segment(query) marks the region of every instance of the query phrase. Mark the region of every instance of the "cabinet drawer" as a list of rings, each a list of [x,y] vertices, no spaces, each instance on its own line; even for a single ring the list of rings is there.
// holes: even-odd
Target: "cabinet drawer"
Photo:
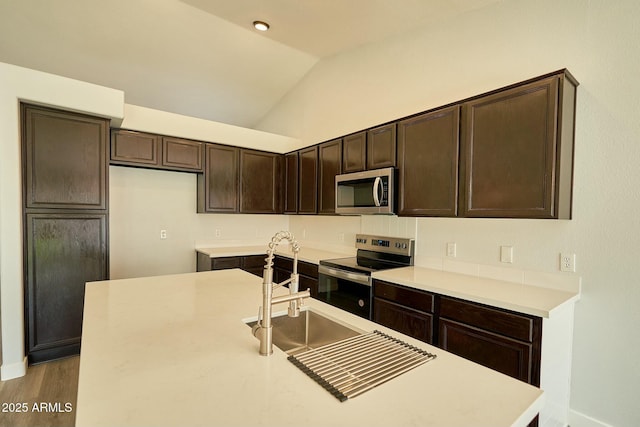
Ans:
[[[373,319],[375,322],[422,341],[431,344],[433,339],[433,315],[418,311],[378,298],[374,298],[374,312]]]
[[[537,385],[539,384],[539,379],[533,377],[532,357],[533,353],[533,345],[506,337],[467,325],[452,321],[440,319],[439,326],[440,348],[520,380]]]
[[[524,315],[484,306],[478,304],[445,297],[441,297],[440,312],[440,317],[455,320],[469,324],[479,328],[498,333],[506,336],[525,341],[530,342],[534,341],[534,322],[536,318]]]
[[[318,266],[315,264],[310,263],[302,261],[298,261],[298,272],[299,274],[309,276],[309,277],[317,279],[318,277]]]
[[[241,257],[222,257],[218,258],[213,258],[211,268],[213,270],[217,270],[237,268],[241,268]]]
[[[433,312],[434,299],[434,295],[430,293],[402,286],[396,285],[381,281],[376,280],[374,283],[374,297],[383,298],[408,307],[425,312]]]

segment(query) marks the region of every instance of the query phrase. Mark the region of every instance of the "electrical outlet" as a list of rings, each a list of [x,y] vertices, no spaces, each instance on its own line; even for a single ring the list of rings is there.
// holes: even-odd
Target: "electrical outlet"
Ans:
[[[221,237],[221,230],[219,229],[215,229],[215,237]]]
[[[575,266],[576,258],[575,253],[560,253],[560,270],[564,272],[576,272]]]
[[[501,246],[500,249],[500,261],[503,263],[513,263],[513,247],[511,246]]]
[[[446,255],[449,257],[456,257],[457,248],[456,247],[456,243],[454,242],[448,242],[446,246]]]
[[[165,230],[160,230],[160,239],[167,239],[167,231]]]

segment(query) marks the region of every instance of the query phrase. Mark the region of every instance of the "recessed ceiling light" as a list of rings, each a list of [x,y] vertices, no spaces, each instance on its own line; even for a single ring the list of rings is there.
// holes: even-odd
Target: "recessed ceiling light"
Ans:
[[[256,29],[260,31],[266,31],[270,28],[269,24],[263,21],[254,21],[253,24],[255,28]]]

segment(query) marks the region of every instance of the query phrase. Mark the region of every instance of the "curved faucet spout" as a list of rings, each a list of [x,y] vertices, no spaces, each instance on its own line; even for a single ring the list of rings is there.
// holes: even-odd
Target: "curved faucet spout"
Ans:
[[[263,302],[257,324],[252,330],[254,335],[260,339],[260,355],[269,355],[273,352],[272,341],[272,326],[271,322],[272,310],[272,304],[289,301],[288,315],[291,317],[298,317],[304,298],[310,297],[310,290],[298,292],[299,282],[299,277],[297,271],[298,253],[300,248],[293,234],[288,231],[280,231],[274,235],[268,245],[266,263],[263,274]],[[294,255],[293,262],[293,270],[289,279],[279,283],[273,284],[273,261],[274,253],[278,245],[283,239],[288,240]],[[273,290],[278,287],[288,283],[289,285],[289,295],[273,298]]]

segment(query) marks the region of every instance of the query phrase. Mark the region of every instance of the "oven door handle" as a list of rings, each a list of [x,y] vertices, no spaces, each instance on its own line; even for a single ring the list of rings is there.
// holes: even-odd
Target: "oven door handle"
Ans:
[[[328,276],[351,281],[368,286],[371,286],[371,276],[369,275],[349,272],[328,267],[323,265],[319,265],[318,270],[318,274],[323,274]]]

